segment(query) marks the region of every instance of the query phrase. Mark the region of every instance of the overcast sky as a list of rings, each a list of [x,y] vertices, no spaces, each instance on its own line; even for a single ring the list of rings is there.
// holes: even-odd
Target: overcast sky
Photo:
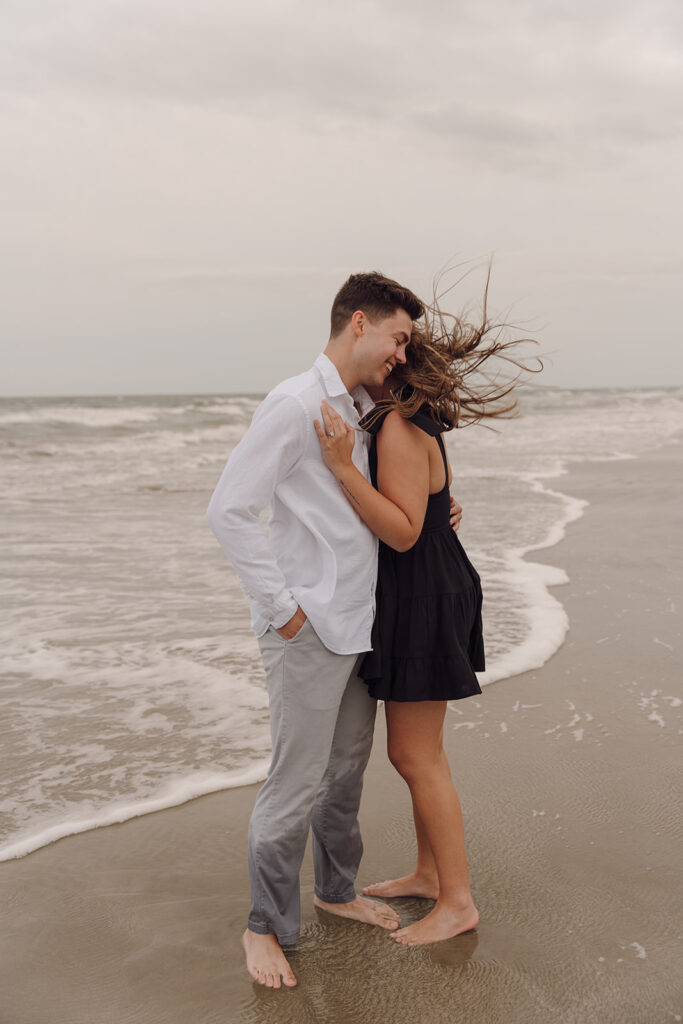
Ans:
[[[683,5],[677,0],[436,0],[324,4],[295,0],[241,3],[166,0],[3,0],[0,16],[0,330],[3,349],[1,395],[262,391],[310,364],[327,340],[329,304],[350,272],[378,269],[427,296],[435,272],[448,260],[495,261],[490,305],[534,331],[548,360],[543,383],[570,386],[683,385],[680,309],[682,258]],[[454,312],[478,298],[482,272],[467,279],[447,300]]]

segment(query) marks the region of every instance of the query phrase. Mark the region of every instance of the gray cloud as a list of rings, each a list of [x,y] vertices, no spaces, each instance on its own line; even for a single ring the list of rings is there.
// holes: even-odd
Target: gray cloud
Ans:
[[[335,9],[305,2],[218,6],[212,3],[186,4],[102,0],[96,5],[82,2],[16,8],[6,34],[3,91],[33,95],[78,94],[91,103],[97,94],[119,101],[201,105],[244,117],[290,119],[309,132],[352,131],[360,126],[390,125],[412,137],[431,137],[442,152],[455,151],[464,143],[474,158],[513,158],[526,168],[537,159],[541,171],[576,159],[601,165],[638,147],[681,136],[680,89],[683,85],[680,5],[661,1],[648,5],[607,1],[582,6],[544,0],[469,2],[455,5],[433,1],[419,7],[383,2]]]
[[[293,352],[303,366],[327,331],[329,301],[346,274],[377,267],[428,294],[434,270],[457,251],[465,257],[496,251],[493,304],[544,326],[544,348],[559,352],[549,383],[637,383],[643,380],[642,360],[630,365],[625,355],[653,332],[665,342],[648,366],[649,382],[681,379],[680,355],[674,333],[680,263],[681,48],[683,7],[676,1],[466,0],[374,0],[335,8],[306,0],[261,0],[247,5],[185,0],[4,0],[0,18],[0,185],[4,245],[0,255],[3,325],[14,355],[5,388],[33,392],[39,365],[54,390],[212,390],[215,359],[241,368],[230,387],[257,390],[287,373]],[[453,300],[479,295],[480,284],[472,278]],[[145,384],[135,374],[145,363]]]

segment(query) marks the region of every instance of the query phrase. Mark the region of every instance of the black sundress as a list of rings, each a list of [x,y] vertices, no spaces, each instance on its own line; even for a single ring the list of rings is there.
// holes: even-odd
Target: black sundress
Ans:
[[[423,528],[415,545],[406,552],[397,552],[380,541],[376,598],[376,614],[372,632],[372,649],[359,664],[359,674],[367,683],[372,697],[387,701],[455,700],[482,693],[474,672],[485,668],[481,613],[482,597],[480,579],[449,523],[450,503],[447,462],[441,427],[428,413],[418,412],[410,421],[437,439],[443,458],[446,482],[442,491],[429,495]],[[384,421],[383,415],[371,428],[370,468],[373,485],[377,487],[377,463],[376,438]]]

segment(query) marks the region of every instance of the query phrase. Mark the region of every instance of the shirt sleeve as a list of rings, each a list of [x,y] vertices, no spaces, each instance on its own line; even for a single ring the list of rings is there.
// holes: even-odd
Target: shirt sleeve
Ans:
[[[286,394],[270,394],[258,408],[247,432],[232,452],[207,509],[207,519],[221,546],[234,567],[243,590],[256,604],[263,616],[278,629],[295,614],[298,604],[288,588],[271,548],[259,514],[269,505],[278,483],[286,477],[303,453],[306,444],[307,424],[305,411],[296,398]]]

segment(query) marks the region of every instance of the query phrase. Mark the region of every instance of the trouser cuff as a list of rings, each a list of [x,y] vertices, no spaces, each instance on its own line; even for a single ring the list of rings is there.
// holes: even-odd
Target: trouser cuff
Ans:
[[[323,901],[332,904],[344,904],[352,902],[357,896],[355,889],[347,890],[344,894],[334,893],[325,893],[316,886],[314,889],[316,897]]]
[[[253,922],[250,918],[247,923],[248,929],[256,934],[265,935],[270,934],[274,935],[281,946],[291,945],[297,942],[300,936],[300,931],[283,934],[277,933],[271,925]]]

